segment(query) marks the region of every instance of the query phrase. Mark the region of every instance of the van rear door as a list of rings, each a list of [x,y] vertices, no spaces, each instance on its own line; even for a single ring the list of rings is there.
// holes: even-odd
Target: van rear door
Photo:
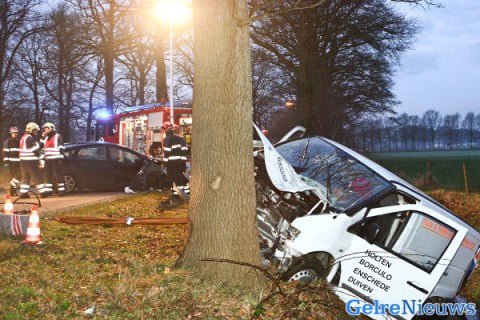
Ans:
[[[407,205],[384,207],[371,210],[365,219],[349,228],[349,232],[353,234],[351,245],[339,260],[341,266],[340,287],[346,289],[370,304],[384,304],[390,306],[383,310],[394,318],[410,320],[429,296],[446,269],[462,242],[467,232],[465,228],[453,220],[433,210],[417,204]],[[398,312],[396,307],[391,308],[392,305],[399,305]]]

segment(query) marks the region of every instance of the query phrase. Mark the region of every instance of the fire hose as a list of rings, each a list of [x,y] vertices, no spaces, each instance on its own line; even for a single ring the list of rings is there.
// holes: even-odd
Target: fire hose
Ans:
[[[188,224],[189,221],[188,218],[135,218],[131,217],[123,218],[110,218],[88,217],[79,217],[67,216],[65,217],[55,217],[54,220],[60,222],[73,225],[80,225],[84,224],[91,225],[131,225],[135,224],[140,225],[167,225]]]

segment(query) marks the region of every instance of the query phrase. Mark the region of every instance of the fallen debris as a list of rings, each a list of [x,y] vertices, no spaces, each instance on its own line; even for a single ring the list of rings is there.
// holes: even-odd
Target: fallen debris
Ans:
[[[89,316],[94,316],[96,313],[96,306],[94,306],[89,308],[84,311],[83,312],[84,315]]]
[[[128,186],[127,185],[124,189],[124,192],[127,194],[132,194],[137,193],[133,190]]]
[[[188,224],[188,218],[134,218],[130,217],[124,218],[109,218],[87,217],[71,217],[55,217],[54,220],[64,223],[74,225],[88,224],[89,225],[135,225],[133,224],[142,225],[167,225]]]

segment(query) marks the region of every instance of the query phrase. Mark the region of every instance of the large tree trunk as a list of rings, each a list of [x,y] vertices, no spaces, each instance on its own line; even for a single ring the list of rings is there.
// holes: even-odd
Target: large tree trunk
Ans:
[[[87,119],[86,130],[86,141],[90,141],[92,139],[92,135],[91,132],[93,119],[94,105],[93,106],[94,101],[94,97],[96,89],[101,79],[102,73],[100,64],[98,65],[97,66],[97,74],[94,81],[91,89],[90,89]]]
[[[109,113],[113,114],[114,102],[114,61],[115,55],[113,45],[114,44],[110,43],[105,50],[104,58],[105,72],[105,84],[106,104],[106,108]]]
[[[38,85],[39,81],[37,77],[35,76],[34,75],[33,82],[33,95],[35,110],[35,121],[36,123],[40,123],[42,122],[41,113],[41,109],[39,92]]]
[[[167,99],[166,71],[164,56],[164,51],[163,40],[160,34],[160,31],[157,31],[156,40],[155,60],[156,62],[156,102],[160,102],[168,100]]]
[[[145,103],[145,91],[147,80],[147,76],[144,70],[145,69],[140,69],[139,72],[139,86],[138,91],[139,103],[140,105],[144,105]]]
[[[5,138],[3,134],[4,134],[4,129],[3,131],[4,123],[4,93],[4,89],[3,89],[0,84],[0,137],[2,142],[4,138]],[[6,134],[5,135],[6,137]],[[3,158],[2,159],[3,161]]]
[[[68,82],[67,80],[65,84],[66,98],[66,102],[65,115],[64,113],[65,120],[64,124],[65,126],[63,134],[64,141],[66,142],[70,142],[71,136],[70,123],[71,125],[71,114],[73,106],[73,90],[74,78],[73,71],[70,71],[68,78]]]
[[[65,121],[65,117],[64,119],[65,114],[64,95],[64,82],[63,61],[62,55],[60,52],[59,59],[59,65],[57,78],[57,82],[58,106],[58,125],[60,129],[60,134],[64,135]]]
[[[192,151],[192,179],[189,215],[191,222],[191,234],[181,261],[184,265],[197,267],[203,276],[212,280],[238,284],[252,288],[260,288],[263,283],[260,276],[251,268],[228,263],[205,262],[201,259],[227,259],[259,265],[261,264],[256,223],[256,214],[252,151],[252,86],[249,35],[248,25],[240,22],[247,19],[247,8],[245,0],[194,0],[194,47],[195,59],[193,133],[195,138]]]

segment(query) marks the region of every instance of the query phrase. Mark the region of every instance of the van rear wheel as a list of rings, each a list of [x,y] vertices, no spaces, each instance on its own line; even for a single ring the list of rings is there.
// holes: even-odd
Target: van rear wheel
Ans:
[[[318,253],[315,253],[304,256],[295,263],[283,274],[282,279],[289,282],[298,282],[306,284],[313,282],[319,279],[325,279],[329,273],[332,267],[333,263],[333,257],[328,254],[329,253],[322,252]]]

